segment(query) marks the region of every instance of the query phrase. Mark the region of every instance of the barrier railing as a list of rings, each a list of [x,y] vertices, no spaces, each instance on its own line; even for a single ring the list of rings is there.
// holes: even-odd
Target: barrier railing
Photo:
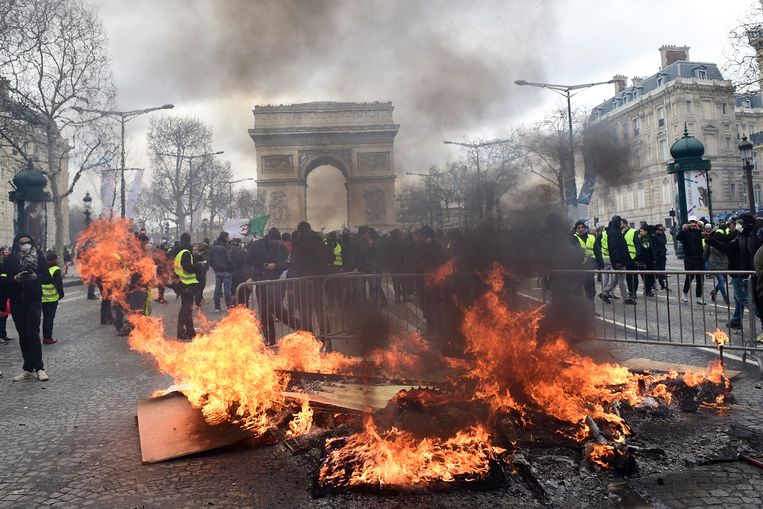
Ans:
[[[728,334],[729,341],[724,348],[730,351],[739,350],[745,362],[748,356],[756,360],[763,358],[763,345],[756,342],[759,320],[756,315],[754,273],[743,271],[645,271],[600,270],[596,271],[555,271],[545,277],[509,281],[513,288],[506,294],[546,305],[550,323],[581,325],[580,330],[565,329],[565,333],[573,338],[628,343],[710,348],[717,347],[709,336],[719,328]],[[461,309],[484,291],[484,281],[479,274],[455,274],[435,284],[424,274],[342,274],[241,283],[235,290],[236,302],[256,311],[262,323],[263,335],[271,343],[293,330],[301,329],[313,332],[330,350],[334,339],[371,341],[375,338],[415,331],[431,341],[452,341],[460,332]],[[558,312],[562,315],[575,312],[573,319],[552,319]],[[688,295],[683,293],[687,278],[690,286]],[[697,281],[701,290],[697,293]]]
[[[590,339],[618,342],[716,348],[711,336],[718,328],[726,333],[730,339],[723,349],[742,351],[743,361],[749,356],[757,360],[763,357],[763,344],[756,341],[760,323],[756,304],[755,273],[750,271],[693,271],[597,270],[593,271],[554,271],[548,276],[541,291],[529,296],[550,305],[557,299],[563,303],[571,297],[587,303],[594,316],[592,331],[588,335]]]

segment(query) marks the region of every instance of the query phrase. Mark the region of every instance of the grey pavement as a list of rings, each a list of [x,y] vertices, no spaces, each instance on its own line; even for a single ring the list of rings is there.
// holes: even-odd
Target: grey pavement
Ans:
[[[136,400],[150,396],[153,390],[168,387],[173,381],[157,372],[151,361],[128,349],[126,338],[116,336],[113,326],[98,325],[98,301],[85,301],[85,286],[67,288],[67,296],[60,306],[54,334],[60,343],[44,347],[44,360],[51,380],[11,383],[10,378],[21,370],[21,356],[16,340],[0,347],[0,367],[5,375],[0,381],[0,427],[3,439],[0,449],[0,507],[340,507],[454,507],[541,506],[514,484],[502,490],[482,492],[461,491],[450,493],[388,497],[350,494],[312,500],[309,493],[316,460],[290,455],[282,446],[260,447],[253,443],[152,465],[141,465],[137,428],[134,421]],[[660,478],[654,474],[629,480],[632,488],[658,507],[754,507],[763,497],[761,472],[736,463],[703,466],[670,465]],[[763,432],[762,390],[755,369],[732,360],[728,366],[744,371],[734,384],[738,403],[724,421],[757,436]],[[619,360],[631,357],[650,357],[702,365],[714,355],[694,348],[622,344],[606,345],[596,341],[588,345],[598,357]],[[154,312],[166,316],[165,330],[174,331],[178,303],[171,291],[167,291],[168,305],[154,304]],[[616,507],[612,499],[591,497],[586,507]],[[574,506],[554,498],[551,507]],[[16,333],[9,319],[9,335]]]

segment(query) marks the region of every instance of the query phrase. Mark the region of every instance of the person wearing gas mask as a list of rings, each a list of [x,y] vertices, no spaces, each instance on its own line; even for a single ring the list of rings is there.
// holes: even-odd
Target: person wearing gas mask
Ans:
[[[23,359],[23,372],[12,379],[14,382],[35,379],[46,382],[49,378],[44,369],[40,336],[42,296],[42,285],[51,283],[52,281],[44,254],[37,247],[29,235],[20,234],[15,237],[9,256],[4,260],[2,272],[7,275],[0,289],[0,303],[7,296],[10,300],[12,318],[19,335],[19,342]]]
[[[709,245],[727,253],[729,260],[729,271],[754,271],[754,256],[761,243],[757,238],[754,231],[755,222],[752,214],[747,213],[740,215],[737,219],[735,227],[736,234],[732,240],[724,241],[708,234],[703,235]],[[739,276],[732,276],[732,284],[734,292],[735,309],[731,321],[727,323],[728,327],[734,329],[742,329],[742,323],[744,311],[744,307],[748,305],[749,294],[747,277]]]

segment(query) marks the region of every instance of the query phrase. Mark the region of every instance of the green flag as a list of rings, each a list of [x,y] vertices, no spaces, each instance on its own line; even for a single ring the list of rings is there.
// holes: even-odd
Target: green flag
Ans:
[[[269,215],[265,215],[249,219],[249,235],[254,235],[259,238],[263,237],[265,233],[265,228],[269,219]]]

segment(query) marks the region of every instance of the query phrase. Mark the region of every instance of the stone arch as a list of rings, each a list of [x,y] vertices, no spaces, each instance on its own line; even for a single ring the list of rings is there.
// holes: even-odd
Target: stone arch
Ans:
[[[248,132],[255,144],[258,189],[265,197],[272,225],[288,229],[294,229],[298,222],[306,219],[306,203],[307,175],[317,167],[327,165],[337,168],[345,177],[347,196],[347,221],[351,228],[366,225],[388,230],[396,226],[394,183],[393,145],[399,126],[392,121],[393,106],[390,102],[360,103],[315,102],[300,104],[273,106],[254,106],[255,125]]]

